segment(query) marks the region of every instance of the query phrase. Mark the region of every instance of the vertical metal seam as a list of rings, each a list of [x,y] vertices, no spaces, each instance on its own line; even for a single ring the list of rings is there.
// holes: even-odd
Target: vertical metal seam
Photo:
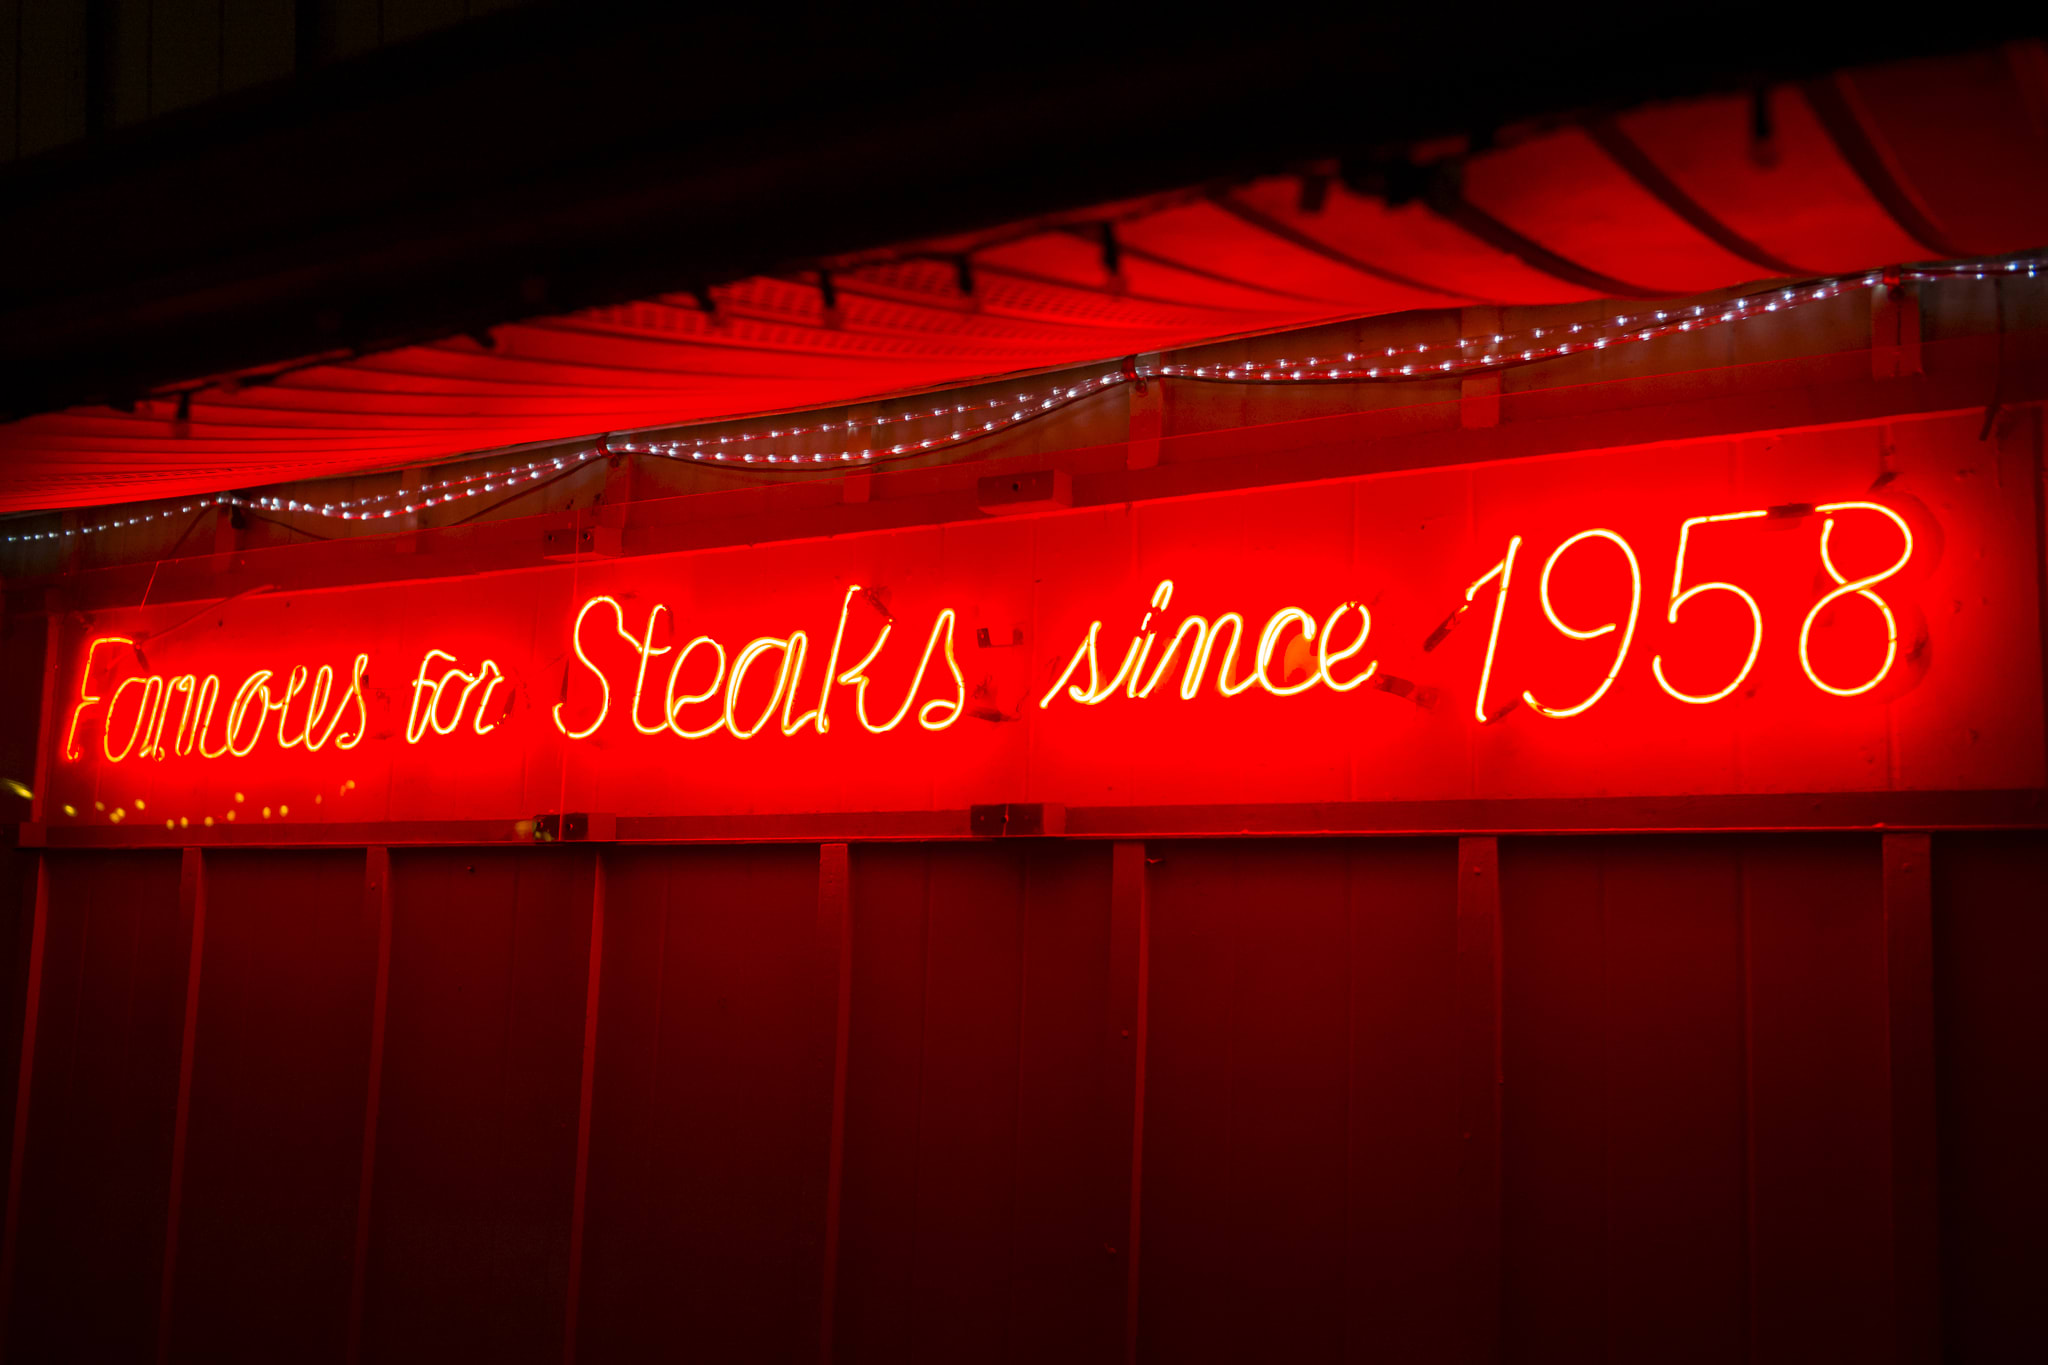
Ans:
[[[1940,1358],[1939,1163],[1932,932],[1931,836],[1925,833],[1886,833],[1882,839],[1883,894],[1882,903],[1886,999],[1885,1041],[1888,1112],[1890,1270],[1894,1337],[1901,1365],[1926,1365]]]
[[[1460,1181],[1465,1348],[1461,1356],[1471,1362],[1492,1362],[1500,1354],[1507,1281],[1503,1239],[1504,1056],[1501,1031],[1504,982],[1498,840],[1489,836],[1460,838],[1456,903],[1458,964]]]
[[[600,850],[593,858],[593,891],[586,992],[586,1012],[579,1087],[577,1138],[572,1193],[570,1237],[564,1306],[563,1357],[566,1365],[572,1365],[575,1358],[587,1208],[588,1168],[594,1088],[595,1055],[601,993],[601,974],[607,882],[605,857]]]
[[[161,1270],[156,1348],[158,1364],[168,1360],[184,1176],[187,1154],[190,1107],[205,930],[206,906],[204,850],[195,847],[184,849],[180,899],[190,900],[190,941],[184,1002],[177,1095],[175,1107],[165,1238]]]
[[[40,1002],[47,929],[49,893],[49,855],[39,853],[32,916],[31,935],[9,1163],[4,1232],[0,1232],[0,1361],[6,1358],[11,1316],[13,1282],[18,1250],[19,1224],[35,1054],[39,1029]]]
[[[1150,940],[1149,874],[1145,843],[1135,844],[1137,863],[1137,894],[1136,992],[1133,1029],[1134,1059],[1132,1147],[1126,1278],[1126,1360],[1135,1364],[1138,1352],[1140,1319],[1143,1162],[1149,1042],[1149,964]]]
[[[1611,845],[1602,844],[1594,868],[1597,899],[1596,910],[1600,956],[1600,1056],[1601,1102],[1600,1137],[1602,1152],[1600,1179],[1601,1272],[1599,1301],[1604,1353],[1610,1359],[1615,1358],[1612,1299],[1614,1237],[1613,1233],[1615,1149],[1615,1072],[1613,1039],[1614,999],[1613,958],[1606,872]]]
[[[824,1242],[820,1265],[819,1361],[826,1365],[833,1359],[837,1300],[838,1262],[844,1179],[844,1150],[850,1027],[852,902],[849,846],[842,843],[820,844],[819,894],[822,904],[828,897],[836,901],[838,923],[834,928],[831,984],[833,991],[833,1029],[827,1138]]]
[[[1122,1284],[1114,1319],[1119,1330],[1102,1348],[1106,1357],[1115,1350],[1127,1364],[1135,1360],[1139,1335],[1143,1138],[1148,999],[1147,846],[1141,841],[1122,840],[1111,844],[1106,992],[1101,1100],[1105,1121],[1104,1205],[1102,1211],[1105,1254],[1122,1259]]]
[[[932,961],[933,896],[931,887],[933,847],[926,844],[921,861],[923,891],[921,903],[920,936],[918,1034],[914,1122],[912,1144],[910,1215],[911,1225],[909,1280],[911,1298],[915,1302],[924,1247],[921,1239],[925,1113]],[[916,1356],[918,1314],[910,1314],[906,1355]]]
[[[1356,992],[1358,871],[1359,849],[1355,842],[1345,845],[1344,862],[1345,916],[1343,994],[1344,1020],[1344,1134],[1343,1235],[1340,1257],[1341,1281],[1349,1299],[1353,1268],[1353,1235],[1356,1195],[1354,1173],[1357,1135],[1357,1050]],[[1347,1360],[1355,1357],[1353,1325],[1356,1314],[1349,1311],[1343,1315],[1339,1346]]]
[[[1010,1224],[1006,1241],[1006,1309],[1003,1327],[1004,1355],[1013,1356],[1013,1338],[1016,1315],[1017,1252],[1023,1161],[1024,1049],[1030,965],[1028,935],[1031,877],[1031,860],[1028,850],[1020,850],[1018,862],[1018,903],[1015,917],[1018,972],[1016,999],[1016,1048],[1012,1092],[1013,1109],[1010,1169]]]
[[[365,848],[366,893],[376,894],[378,925],[364,1119],[344,1359],[352,1365],[360,1358],[367,1285],[367,1271],[377,1135],[381,1103],[381,1081],[386,1040],[393,902],[388,847],[376,846]]]
[[[1757,1262],[1755,1245],[1757,1220],[1754,977],[1751,886],[1748,849],[1737,852],[1737,900],[1740,983],[1742,1010],[1741,1048],[1742,1080],[1740,1121],[1742,1132],[1742,1210],[1743,1308],[1745,1359],[1753,1362],[1757,1356]]]

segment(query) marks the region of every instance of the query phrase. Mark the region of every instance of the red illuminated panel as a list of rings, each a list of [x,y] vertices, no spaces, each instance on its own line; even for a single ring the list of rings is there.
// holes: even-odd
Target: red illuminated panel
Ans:
[[[1254,492],[397,586],[235,599],[194,630],[188,605],[109,613],[66,643],[53,729],[52,809],[86,821],[146,807],[149,819],[231,818],[240,795],[317,819],[521,818],[557,808],[659,814],[952,808],[987,801],[1148,804],[2040,786],[2040,634],[2029,504],[1998,490],[2028,485],[2025,464],[1959,483],[1955,451],[1986,462],[1966,422],[1899,425],[1876,493],[1868,433],[1814,433],[1752,462],[1742,447],[1698,448],[1684,462],[1619,453]],[[1643,588],[1670,578],[1660,611]]]

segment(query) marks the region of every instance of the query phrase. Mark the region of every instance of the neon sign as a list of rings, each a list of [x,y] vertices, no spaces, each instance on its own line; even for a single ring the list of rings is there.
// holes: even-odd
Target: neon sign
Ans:
[[[818,650],[805,628],[754,635],[735,645],[703,631],[684,639],[675,612],[658,602],[630,619],[621,598],[606,592],[584,598],[569,625],[560,697],[544,707],[555,733],[572,744],[610,734],[694,740],[831,733],[835,701],[866,734],[886,736],[910,723],[931,734],[949,732],[970,711],[958,644],[959,609],[936,604],[920,646],[906,649],[894,635],[900,623],[875,592],[855,584],[841,591],[828,647]],[[1848,700],[1871,693],[1896,674],[1906,643],[1887,586],[1912,565],[1917,543],[1905,515],[1876,501],[1852,500],[1711,513],[1678,519],[1667,601],[1651,628],[1665,638],[1646,670],[1657,693],[1689,706],[1714,706],[1740,694],[1777,638],[1821,695]],[[1150,700],[1169,685],[1181,702],[1211,705],[1256,693],[1282,702],[1312,693],[1342,697],[1366,686],[1413,697],[1415,686],[1382,673],[1374,607],[1340,587],[1316,606],[1283,605],[1256,619],[1237,609],[1174,612],[1176,581],[1161,577],[1126,640],[1098,615],[1073,643],[1049,647],[1015,714],[980,707],[974,714],[1004,718]],[[61,757],[75,764],[94,751],[107,762],[351,751],[371,735],[370,653],[356,652],[350,665],[298,663],[250,668],[230,692],[220,671],[150,669],[136,636],[104,634],[87,641],[65,720]],[[1473,720],[1491,727],[1522,707],[1547,720],[1568,721],[1593,713],[1624,684],[1643,626],[1644,562],[1626,534],[1598,525],[1558,538],[1535,577],[1535,601],[1510,628],[1510,604],[1528,581],[1516,572],[1529,538],[1511,534],[1499,559],[1466,585],[1450,616],[1420,646],[1430,654],[1490,591],[1492,609],[1470,696]],[[525,686],[497,662],[436,647],[424,650],[406,682],[387,690],[402,699],[405,742],[500,740]],[[1770,625],[1758,595],[1729,578],[1687,581],[1704,536],[1746,525],[1808,526],[1817,517],[1815,588],[1796,629]],[[1884,649],[1872,672],[1815,657],[1816,629],[1843,603],[1874,613]],[[1866,555],[1871,532],[1897,535],[1897,551],[1865,573],[1845,569],[1837,530],[1853,523]],[[1506,667],[1527,669],[1543,649],[1587,682],[1499,687]],[[1740,604],[1742,635],[1723,656],[1697,604],[1716,595]],[[1710,686],[1692,691],[1676,682],[1669,650],[1685,636],[1701,636]]]

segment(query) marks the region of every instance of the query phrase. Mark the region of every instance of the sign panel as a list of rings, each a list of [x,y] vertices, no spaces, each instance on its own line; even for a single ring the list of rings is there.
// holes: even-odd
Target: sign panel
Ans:
[[[584,561],[474,577],[98,614],[69,628],[52,730],[50,820],[165,824],[509,818],[562,809],[654,815],[925,810],[1042,800],[1076,806],[2014,788],[2044,785],[2033,472],[1976,441],[1965,420],[1937,422],[1531,461],[668,556]]]

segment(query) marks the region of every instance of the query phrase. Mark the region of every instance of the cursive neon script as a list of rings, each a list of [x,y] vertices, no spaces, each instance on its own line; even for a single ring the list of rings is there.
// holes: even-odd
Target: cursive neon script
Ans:
[[[918,726],[933,733],[951,727],[964,711],[966,689],[954,650],[955,611],[947,607],[935,617],[914,676],[895,714],[882,721],[869,713],[870,669],[888,643],[896,623],[887,619],[866,653],[852,666],[841,670],[851,606],[863,590],[857,585],[846,588],[813,705],[802,711],[809,640],[805,631],[757,637],[729,656],[724,645],[709,635],[697,635],[681,647],[655,644],[667,606],[652,605],[638,633],[628,629],[624,606],[609,594],[589,598],[577,613],[572,633],[573,659],[597,683],[596,703],[573,711],[567,699],[553,706],[555,728],[572,741],[591,738],[609,721],[617,698],[637,733],[699,739],[722,732],[748,740],[773,726],[786,737],[808,728],[821,735],[830,731],[830,708],[835,688],[852,688],[854,719],[870,733],[888,733],[915,713]],[[637,656],[628,702],[624,677],[615,680],[588,652],[607,627]],[[942,660],[953,694],[915,705],[936,658]],[[749,713],[740,698],[750,675],[774,675],[767,699]],[[664,684],[655,660],[671,655]]]
[[[1364,684],[1378,668],[1374,659],[1340,680],[1336,671],[1364,649],[1373,627],[1369,608],[1353,600],[1339,605],[1322,621],[1297,606],[1282,607],[1270,615],[1260,633],[1250,667],[1233,679],[1247,628],[1242,614],[1227,611],[1213,621],[1192,613],[1183,618],[1154,661],[1152,657],[1162,632],[1159,625],[1173,595],[1173,580],[1162,580],[1155,589],[1149,607],[1112,673],[1105,675],[1099,648],[1103,621],[1095,620],[1051,687],[1038,700],[1039,709],[1048,708],[1063,695],[1082,705],[1097,705],[1120,693],[1132,701],[1150,696],[1178,659],[1181,663],[1180,695],[1186,701],[1199,695],[1214,659],[1214,688],[1220,697],[1234,697],[1257,686],[1276,696],[1295,696],[1320,684],[1341,694]],[[1297,638],[1303,646],[1314,645],[1314,665],[1287,666],[1281,645]],[[1332,643],[1354,612],[1358,618],[1348,643],[1333,651]],[[1085,664],[1086,682],[1074,680]],[[1275,676],[1275,653],[1281,656],[1279,675]]]
[[[368,654],[356,654],[346,692],[336,695],[337,673],[331,665],[289,667],[281,681],[275,669],[259,668],[248,674],[232,696],[217,734],[214,725],[222,689],[219,675],[136,673],[123,677],[108,693],[95,692],[95,663],[104,656],[117,668],[122,655],[141,659],[133,638],[107,635],[90,641],[67,727],[63,755],[68,762],[84,757],[78,745],[80,726],[91,715],[100,731],[100,751],[110,763],[137,757],[243,757],[255,751],[268,731],[278,749],[318,752],[331,741],[337,750],[350,750],[361,742],[368,729],[368,710],[362,685]]]
[[[1485,633],[1465,655],[1477,671],[1467,715],[1488,727],[1524,708],[1547,721],[1614,712],[1617,692],[1705,707],[1753,694],[1760,659],[1782,654],[1829,703],[1910,687],[1925,665],[1925,621],[1906,594],[1918,549],[1912,523],[1895,508],[1862,499],[1673,517],[1669,593],[1663,600],[1661,545],[1644,554],[1621,531],[1590,526],[1546,546],[1514,533],[1421,648],[1431,654],[1468,615]],[[830,635],[794,629],[733,642],[683,631],[665,603],[632,610],[610,593],[584,598],[574,615],[560,697],[548,710],[554,729],[571,742],[611,733],[692,740],[829,733],[835,723],[874,734],[950,731],[968,711],[954,607],[942,607],[906,640],[876,594],[856,584],[844,588]],[[1230,609],[1211,616],[1175,609],[1175,581],[1159,579],[1129,635],[1099,619],[1052,641],[1015,713],[977,706],[972,714],[991,719],[1172,695],[1205,707],[1256,692],[1278,698],[1369,689],[1413,697],[1416,684],[1381,673],[1373,607],[1355,598],[1281,606],[1260,618]],[[239,757],[352,751],[370,735],[369,654],[355,653],[351,664],[297,662],[233,673],[152,669],[138,637],[108,634],[88,639],[55,751],[63,761]],[[469,744],[515,732],[527,686],[494,659],[428,648],[406,681],[376,695],[408,745]],[[1802,548],[1783,564],[1740,562],[1726,581],[1702,576],[1700,539],[1721,543],[1708,563],[1733,562],[1728,541],[1768,522],[1806,527],[1818,571],[1807,588],[1750,588],[1804,567]],[[1585,681],[1569,688],[1516,677],[1562,655]],[[1510,631],[1510,598],[1525,605]]]

